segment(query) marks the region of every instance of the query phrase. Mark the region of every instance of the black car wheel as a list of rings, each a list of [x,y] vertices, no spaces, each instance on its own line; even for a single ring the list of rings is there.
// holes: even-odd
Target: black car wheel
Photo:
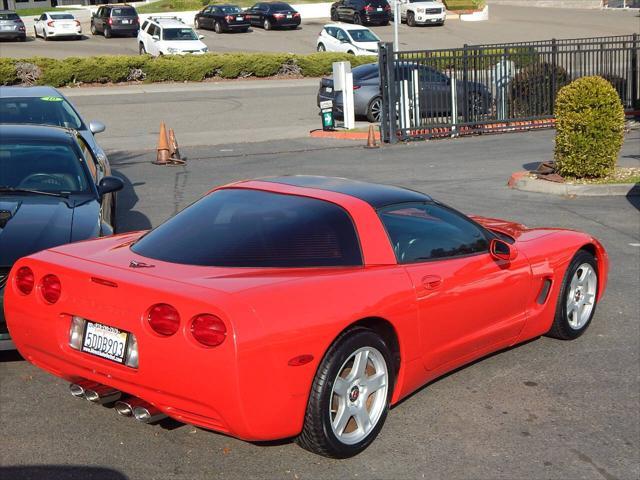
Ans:
[[[37,32],[37,30],[35,26],[34,27],[34,38],[36,38],[36,40],[39,36]]]
[[[45,41],[48,41],[49,39],[46,31],[43,27],[43,37]]]
[[[140,43],[139,46],[139,54],[141,55],[145,55],[147,53],[143,43]]]
[[[411,27],[415,27],[416,25],[415,20],[415,16],[413,12],[408,12],[407,15],[407,21],[406,19],[407,26]]]
[[[320,43],[317,46],[317,51],[320,52],[325,52],[326,50],[324,44]]]
[[[111,28],[107,27],[105,27],[104,32],[104,37],[108,39],[112,37],[112,33]]]
[[[350,50],[346,52],[348,53],[347,54],[351,55],[355,55],[354,51]]]
[[[372,123],[377,123],[381,121],[382,111],[382,101],[381,97],[374,97],[369,103],[366,114],[367,120]]]
[[[214,29],[215,33],[219,34],[223,33],[223,31],[221,23],[218,21],[217,20],[214,24]]]
[[[366,449],[374,440],[380,431],[386,419],[395,381],[395,370],[389,347],[377,333],[369,329],[360,327],[349,330],[340,335],[329,348],[318,368],[311,388],[304,420],[303,430],[296,440],[300,446],[310,451],[324,456],[336,458],[345,458],[354,456]]]
[[[362,24],[362,20],[360,14],[356,13],[353,17],[353,23],[357,25],[361,25]]]
[[[339,21],[339,17],[336,9],[332,9],[330,15],[331,20],[334,21]]]
[[[263,23],[263,28],[266,30],[271,30],[272,26],[272,25],[269,19],[265,19]]]
[[[90,31],[92,35],[96,35],[97,33],[97,31],[94,23],[92,22],[90,26]]]

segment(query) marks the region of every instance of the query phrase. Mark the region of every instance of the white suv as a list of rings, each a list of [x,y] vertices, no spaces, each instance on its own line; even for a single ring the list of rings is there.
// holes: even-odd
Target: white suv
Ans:
[[[392,7],[392,12],[394,12],[394,3],[397,1],[399,6],[401,21],[406,22],[408,26],[412,27],[421,24],[425,25],[427,24],[444,25],[446,17],[446,9],[442,2],[435,1],[409,0],[389,0]]]
[[[177,18],[157,17],[151,17],[144,21],[139,31],[137,36],[140,54],[149,54],[153,56],[178,54],[183,55],[188,53],[195,54],[202,54],[208,51],[208,47],[200,40],[204,37],[197,34],[193,28],[186,25]]]

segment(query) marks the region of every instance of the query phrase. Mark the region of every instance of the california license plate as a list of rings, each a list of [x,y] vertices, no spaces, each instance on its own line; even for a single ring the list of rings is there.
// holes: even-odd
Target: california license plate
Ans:
[[[331,93],[333,92],[333,88],[331,87],[325,87],[325,92],[327,93]]]
[[[382,7],[378,7],[377,10],[379,12],[383,11],[383,8]]]
[[[287,19],[291,19],[292,17],[291,13],[290,15],[289,13],[286,17]]]
[[[236,21],[243,21],[244,19],[244,17],[242,16],[237,16],[236,19]]]
[[[121,364],[125,362],[127,345],[129,333],[103,324],[87,321],[82,349],[82,351],[98,356],[102,357]]]
[[[1,27],[0,25],[0,30],[7,31],[13,30],[14,28],[15,27],[11,26],[2,25]]]

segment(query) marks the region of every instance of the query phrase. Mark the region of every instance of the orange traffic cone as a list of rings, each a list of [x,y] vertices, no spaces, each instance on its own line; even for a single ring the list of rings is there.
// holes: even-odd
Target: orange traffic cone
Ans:
[[[181,158],[177,141],[175,135],[173,128],[169,128],[169,150],[170,158],[169,162],[173,164],[182,165],[186,162]]]
[[[166,165],[170,161],[169,147],[165,123],[161,121],[159,135],[157,147],[157,157],[155,162],[152,163],[159,165]]]
[[[375,136],[374,129],[373,125],[369,125],[369,129],[368,134],[367,143],[365,147],[371,149],[375,148],[379,148],[379,146],[376,142]]]

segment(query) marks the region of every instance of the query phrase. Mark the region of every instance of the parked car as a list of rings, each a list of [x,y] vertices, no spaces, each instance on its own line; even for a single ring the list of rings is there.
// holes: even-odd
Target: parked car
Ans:
[[[317,40],[317,51],[322,51],[348,53],[359,56],[362,55],[378,55],[378,43],[382,40],[366,27],[362,26],[342,24],[326,24],[319,34]]]
[[[259,26],[267,30],[274,28],[285,28],[296,29],[301,23],[301,15],[287,3],[279,2],[263,2],[256,4],[245,11],[246,16],[249,20],[250,24],[255,26]]]
[[[342,21],[365,25],[365,24],[386,25],[390,22],[390,12],[391,8],[389,4],[386,0],[339,0],[331,5],[330,16],[332,21]]]
[[[45,40],[52,38],[67,38],[80,39],[82,36],[82,30],[80,21],[76,19],[71,13],[65,12],[44,12],[38,17],[34,18],[34,33],[36,38],[41,36]]]
[[[194,20],[195,28],[213,29],[216,33],[220,33],[232,31],[238,31],[245,32],[249,29],[250,25],[249,21],[245,13],[240,7],[233,5],[209,5],[196,14]]]
[[[82,136],[75,129],[37,125],[16,125],[0,124],[0,351],[14,348],[4,319],[3,298],[6,291],[6,279],[12,266],[19,258],[37,251],[66,243],[112,234],[115,223],[115,209],[114,192],[123,188],[121,179],[107,175],[106,171],[95,168],[99,162]]]
[[[441,26],[445,24],[446,16],[446,8],[441,2],[437,1],[407,0],[397,0],[399,4],[401,22],[405,22],[408,26],[413,27],[419,25],[427,25],[432,24]],[[390,0],[392,8],[392,17],[394,11],[393,7],[396,0]]]
[[[433,68],[408,62],[396,64],[396,78],[411,80],[413,70],[418,70],[418,76],[420,84],[419,96],[421,116],[430,117],[451,114],[451,80],[447,75]],[[357,66],[353,69],[354,99],[355,116],[365,116],[369,122],[379,122],[381,118],[382,106],[379,71],[378,63]],[[465,108],[475,118],[481,114],[488,113],[492,104],[492,95],[488,88],[480,83],[468,81],[467,86],[468,95],[466,106],[462,94],[457,95],[458,112],[463,112]],[[340,116],[343,111],[343,105],[342,92],[335,92],[333,86],[333,78],[326,77],[321,79],[316,101],[319,107],[321,101],[332,100],[334,104],[334,111]],[[456,84],[458,92],[464,92],[464,83],[461,79]]]
[[[177,18],[151,17],[144,21],[139,31],[138,36],[139,54],[149,54],[153,56],[168,55],[183,55],[188,53],[195,54],[201,54],[208,52],[208,48],[201,40],[204,36],[199,36],[193,28],[186,25]]]
[[[8,86],[0,86],[0,123],[21,124],[33,124],[57,126],[75,129],[79,132],[91,150],[96,161],[96,169],[101,170],[104,175],[110,175],[110,166],[107,156],[96,140],[94,135],[105,131],[105,125],[98,121],[86,122],[68,99],[57,89],[47,86],[26,87]]]
[[[110,38],[115,35],[133,36],[137,36],[140,24],[138,15],[136,9],[132,6],[125,4],[109,5],[99,7],[97,11],[91,15],[91,32],[94,36],[101,32],[105,38]]]
[[[531,228],[510,221],[467,216],[421,193],[397,187],[324,177],[292,176],[240,182],[217,188],[156,229],[54,248],[20,259],[11,270],[5,291],[5,308],[9,329],[23,358],[71,383],[71,394],[98,403],[116,402],[115,411],[142,421],[156,421],[165,416],[254,442],[294,437],[300,446],[321,455],[343,458],[358,454],[371,444],[384,424],[390,406],[397,403],[429,381],[488,354],[546,334],[561,339],[576,339],[588,329],[607,284],[609,260],[601,243],[588,234],[563,229]]]
[[[25,41],[26,39],[26,30],[23,21],[15,11],[7,10],[0,10],[0,39],[7,39]]]

